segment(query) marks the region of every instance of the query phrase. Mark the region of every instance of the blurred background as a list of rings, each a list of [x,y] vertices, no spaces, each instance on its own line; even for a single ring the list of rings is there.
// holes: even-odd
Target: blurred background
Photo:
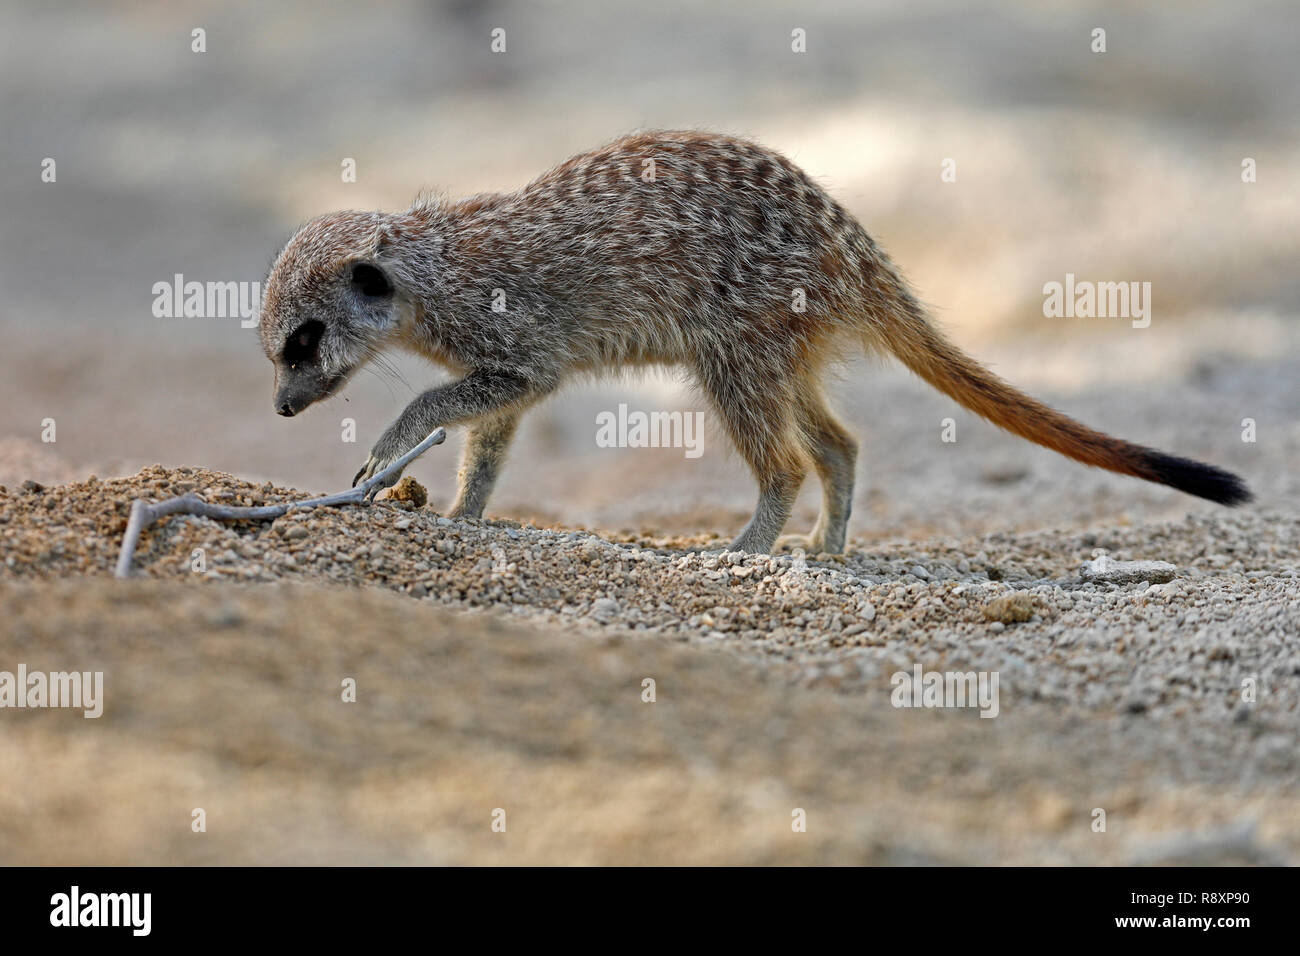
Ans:
[[[786,153],[850,208],[893,256],[955,340],[1014,382],[1104,431],[1220,463],[1246,474],[1266,504],[1290,504],[1298,488],[1299,253],[1300,9],[1292,2],[818,2],[617,3],[396,0],[380,3],[7,2],[0,9],[0,324],[0,484],[132,473],[144,464],[197,465],[321,492],[344,488],[389,420],[443,373],[404,357],[397,376],[360,375],[343,396],[289,421],[271,412],[271,367],[238,318],[155,318],[155,282],[256,282],[299,222],[334,208],[402,209],[423,188],[455,195],[515,188],[568,156],[638,127],[697,127],[748,135]],[[847,423],[863,438],[855,538],[1173,517],[1213,505],[1066,462],[980,423],[894,366],[854,362],[834,389]],[[691,394],[668,374],[575,387],[531,414],[489,513],[595,527],[731,534],[748,515],[755,491],[745,469],[711,428],[700,459],[680,451],[597,448],[595,414],[606,409],[694,409]],[[1152,321],[1044,318],[1043,285],[1065,278],[1152,283]],[[453,493],[456,439],[412,467],[440,508]],[[810,484],[800,501],[799,522],[811,521],[818,495]],[[356,444],[341,441],[341,419],[357,420]],[[957,421],[958,442],[940,441],[944,418]],[[343,159],[356,160],[356,182],[341,181]],[[792,52],[792,30],[806,31],[806,53]],[[1243,159],[1254,159],[1257,182],[1242,182]],[[1257,442],[1242,441],[1243,419],[1256,422]],[[43,420],[55,419],[57,441],[42,441]],[[505,30],[505,52],[492,52],[493,29]],[[56,181],[42,181],[44,159],[56,160]],[[206,52],[192,51],[194,29],[205,30]],[[1094,52],[1093,29],[1105,29],[1105,53]]]

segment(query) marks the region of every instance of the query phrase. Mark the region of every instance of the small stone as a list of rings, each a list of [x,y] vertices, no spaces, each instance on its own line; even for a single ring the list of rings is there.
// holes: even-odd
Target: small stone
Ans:
[[[998,597],[986,603],[983,608],[983,613],[986,619],[1002,623],[1023,623],[1031,620],[1035,614],[1035,601],[1033,595],[1020,591]]]
[[[599,598],[592,603],[590,615],[600,621],[606,621],[617,615],[620,609],[620,605],[616,600],[607,597],[603,598]]]
[[[1131,584],[1145,581],[1152,584],[1162,584],[1173,580],[1178,570],[1173,564],[1160,561],[1116,561],[1103,556],[1080,567],[1080,574],[1084,581],[1092,583]]]

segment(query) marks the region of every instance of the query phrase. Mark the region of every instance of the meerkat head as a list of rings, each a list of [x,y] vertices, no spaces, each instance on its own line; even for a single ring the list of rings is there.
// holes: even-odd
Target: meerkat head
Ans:
[[[407,308],[384,256],[389,217],[379,213],[344,212],[327,215],[308,222],[290,239],[273,264],[265,284],[260,319],[262,347],[275,368],[274,406],[279,415],[292,416],[314,403],[333,395],[398,332]]]

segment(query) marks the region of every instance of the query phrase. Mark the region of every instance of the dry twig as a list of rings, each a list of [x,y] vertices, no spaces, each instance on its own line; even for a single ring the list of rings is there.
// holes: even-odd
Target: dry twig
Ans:
[[[212,504],[191,493],[155,503],[140,499],[133,501],[115,572],[117,578],[129,577],[134,552],[142,530],[164,517],[179,514],[196,515],[222,520],[267,520],[280,517],[292,511],[359,503],[374,489],[386,487],[383,483],[389,476],[399,472],[429,448],[445,441],[446,431],[440,427],[395,462],[363,483],[340,493],[297,502],[255,507],[235,507]]]

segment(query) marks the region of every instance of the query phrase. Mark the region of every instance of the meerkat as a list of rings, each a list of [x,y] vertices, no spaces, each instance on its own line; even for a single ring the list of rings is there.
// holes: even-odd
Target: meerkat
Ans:
[[[1229,506],[1252,497],[1240,478],[1219,468],[1135,445],[1092,430],[1015,389],[953,346],[934,325],[889,259],[853,216],[788,159],[753,142],[709,132],[639,132],[573,157],[515,192],[477,195],[458,201],[420,197],[405,213],[337,212],[301,226],[275,259],[264,287],[259,335],[276,371],[274,409],[286,417],[336,393],[366,361],[390,347],[418,353],[458,377],[415,398],[377,441],[352,484],[377,474],[438,426],[465,424],[468,430],[452,517],[481,517],[523,412],[576,375],[655,365],[686,368],[760,486],[756,511],[730,548],[746,552],[771,552],[810,467],[822,483],[821,515],[803,545],[813,552],[843,552],[853,496],[857,443],[827,405],[823,381],[826,367],[857,352],[890,352],[932,386],[999,427],[1083,463],[1169,486]]]

